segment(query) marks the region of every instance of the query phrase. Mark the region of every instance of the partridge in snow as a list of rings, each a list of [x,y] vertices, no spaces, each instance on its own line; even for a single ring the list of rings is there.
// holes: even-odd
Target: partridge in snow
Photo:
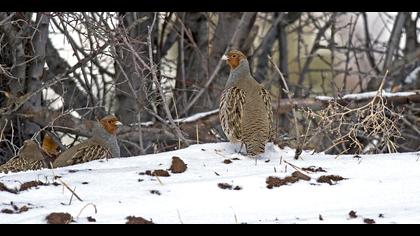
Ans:
[[[60,154],[57,158],[53,163],[53,168],[68,166],[72,165],[100,159],[106,159],[120,156],[120,149],[118,145],[116,134],[118,130],[118,127],[123,124],[113,115],[108,115],[100,120],[97,124],[96,122],[93,129],[93,136],[90,138],[74,146]]]
[[[223,130],[230,142],[245,144],[246,149],[248,154],[252,156],[256,156],[264,152],[265,148],[265,144],[269,142],[272,124],[272,111],[271,98],[269,92],[252,77],[248,61],[245,55],[241,52],[237,50],[231,50],[221,58],[226,60],[230,68],[230,74],[221,97],[220,104],[220,119]]]
[[[52,161],[56,158],[59,153],[57,143],[47,134],[45,134],[42,144],[42,148],[39,148],[38,144],[32,140],[25,140],[23,145],[20,150],[17,156],[14,157],[6,163],[0,167],[0,172],[6,172],[4,173],[13,172],[17,172],[29,170],[36,170],[44,168],[50,168]]]
[[[41,150],[36,142],[32,140],[25,140],[23,145],[20,149],[17,156],[14,157],[0,167],[0,173],[2,172],[6,173],[11,172],[17,172],[29,170],[35,170],[44,168],[46,165],[44,161],[44,156]]]

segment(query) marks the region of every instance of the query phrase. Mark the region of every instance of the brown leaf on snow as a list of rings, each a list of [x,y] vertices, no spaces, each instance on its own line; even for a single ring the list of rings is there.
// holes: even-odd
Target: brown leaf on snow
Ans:
[[[300,180],[299,179],[299,178],[292,176],[288,176],[284,178],[275,177],[271,176],[270,176],[266,179],[267,187],[267,188],[271,189],[274,187],[279,187],[283,185],[287,185],[289,183],[294,183]]]
[[[0,191],[3,191],[15,194],[17,194],[17,191],[12,189],[9,189],[7,186],[0,182]]]
[[[376,223],[373,219],[367,218],[366,217],[363,221],[365,222],[363,223],[370,224],[375,224]]]
[[[322,183],[327,183],[331,185],[334,185],[336,182],[347,179],[337,175],[322,175],[324,176],[320,176],[317,180],[317,182]]]
[[[349,213],[350,218],[357,218],[358,217],[355,211],[351,210]]]
[[[154,224],[154,223],[151,219],[150,221],[143,218],[141,217],[129,216],[125,219],[129,220],[125,223],[128,224]]]
[[[34,187],[46,185],[43,182],[39,181],[28,181],[30,182],[26,182],[21,185],[19,191],[24,191]]]
[[[50,213],[46,218],[48,224],[69,224],[72,220],[72,216],[68,213]]]
[[[308,166],[310,167],[306,167],[302,168],[302,170],[310,172],[326,172],[322,167]]]
[[[292,176],[302,180],[308,181],[312,178],[311,177],[299,171],[296,171],[292,173]]]
[[[172,158],[172,162],[171,166],[169,170],[173,173],[182,173],[186,171],[187,170],[187,166],[182,159],[176,156],[173,156]]]
[[[218,183],[218,187],[222,189],[235,190],[241,190],[242,188],[243,187],[237,186],[233,187],[233,186],[227,183]]]

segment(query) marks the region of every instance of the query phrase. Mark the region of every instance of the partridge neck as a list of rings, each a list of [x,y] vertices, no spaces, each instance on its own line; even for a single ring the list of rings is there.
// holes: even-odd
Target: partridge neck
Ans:
[[[230,71],[230,74],[227,82],[225,88],[228,88],[234,86],[238,86],[238,84],[247,80],[252,80],[250,73],[250,70],[248,61],[245,59],[246,60],[242,60],[238,66],[234,69]]]
[[[113,157],[119,157],[120,155],[120,151],[116,135],[112,134],[108,132],[103,128],[101,124],[98,123],[94,128],[93,132],[96,139],[98,139],[106,145],[110,150]]]

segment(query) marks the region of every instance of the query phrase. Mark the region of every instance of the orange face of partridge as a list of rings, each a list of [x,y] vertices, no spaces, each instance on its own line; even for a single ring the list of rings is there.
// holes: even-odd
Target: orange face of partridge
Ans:
[[[114,116],[112,114],[101,119],[100,122],[104,128],[107,132],[114,135],[117,133],[119,126],[120,126],[123,124]]]
[[[238,67],[242,59],[246,59],[246,56],[241,52],[237,50],[232,50],[227,53],[227,54],[222,57],[222,59],[226,60],[228,65],[229,65],[231,70],[232,70]]]
[[[42,144],[42,148],[48,155],[52,157],[56,157],[59,153],[58,145],[56,143],[50,135],[46,134],[45,135]]]

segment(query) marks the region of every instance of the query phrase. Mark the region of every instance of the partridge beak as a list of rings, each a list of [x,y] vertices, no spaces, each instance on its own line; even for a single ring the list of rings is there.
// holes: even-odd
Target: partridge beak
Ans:
[[[123,126],[123,123],[119,121],[117,121],[116,120],[115,125],[119,126]]]
[[[228,56],[224,55],[223,55],[221,59],[224,60],[228,60]]]

